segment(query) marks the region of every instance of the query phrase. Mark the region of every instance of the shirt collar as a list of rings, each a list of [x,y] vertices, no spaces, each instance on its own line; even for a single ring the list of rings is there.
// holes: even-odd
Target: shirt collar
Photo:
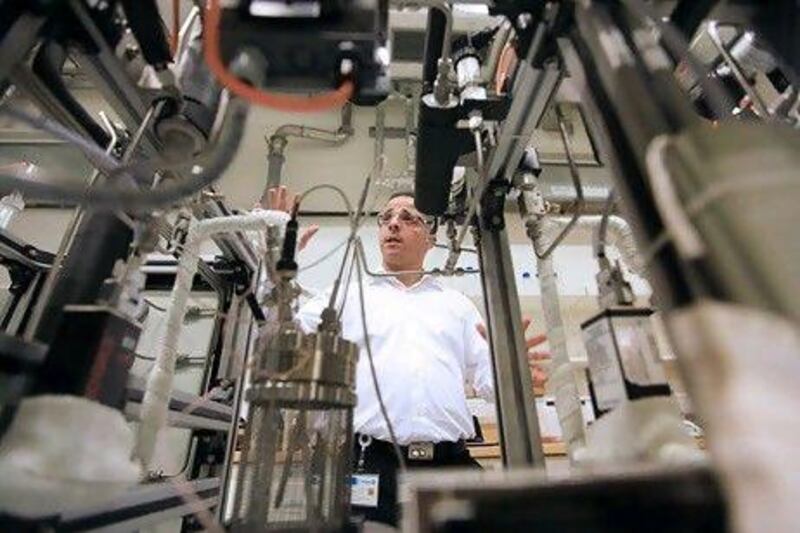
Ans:
[[[411,291],[421,288],[429,288],[437,290],[443,290],[443,287],[436,277],[425,273],[418,282],[410,286],[406,286],[395,277],[392,276],[370,277],[370,284],[378,284],[382,283],[389,284],[399,289]],[[384,275],[388,271],[382,269],[377,272]]]

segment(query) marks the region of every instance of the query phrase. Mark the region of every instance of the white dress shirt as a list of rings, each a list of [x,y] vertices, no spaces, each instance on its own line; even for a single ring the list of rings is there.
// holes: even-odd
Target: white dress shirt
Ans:
[[[476,330],[476,325],[484,322],[473,302],[461,293],[443,286],[433,277],[427,276],[408,288],[395,278],[364,278],[364,292],[368,330],[380,389],[399,444],[406,445],[412,442],[452,442],[474,436],[473,420],[466,401],[464,383],[469,383],[479,395],[488,401],[494,402],[493,380],[488,345]],[[354,431],[383,440],[390,440],[390,435],[381,413],[370,371],[365,345],[357,284],[351,284],[348,288],[342,315],[342,336],[360,346],[356,375],[356,391],[358,398],[354,414]],[[301,328],[307,332],[315,330],[330,296],[330,289],[302,306],[297,316]]]

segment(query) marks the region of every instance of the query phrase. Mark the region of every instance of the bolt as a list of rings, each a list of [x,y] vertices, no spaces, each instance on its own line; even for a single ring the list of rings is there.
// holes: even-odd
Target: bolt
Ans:
[[[516,22],[519,29],[523,30],[527,28],[530,24],[532,20],[532,15],[529,13],[521,13],[517,18]]]
[[[483,120],[480,112],[474,112],[469,114],[468,123],[469,129],[473,131],[479,129],[483,123]]]
[[[341,61],[340,68],[340,73],[345,76],[349,75],[353,72],[354,68],[354,64],[352,60],[346,58]]]
[[[130,61],[134,59],[139,56],[140,52],[139,48],[135,45],[130,44],[126,47],[123,54],[126,60]]]

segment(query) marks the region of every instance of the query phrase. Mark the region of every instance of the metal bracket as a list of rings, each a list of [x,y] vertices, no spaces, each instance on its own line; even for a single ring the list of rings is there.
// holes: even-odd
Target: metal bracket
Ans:
[[[481,199],[481,214],[483,226],[490,231],[497,231],[505,228],[505,220],[503,214],[505,206],[506,196],[510,189],[510,184],[503,180],[494,179],[487,184],[486,190]]]

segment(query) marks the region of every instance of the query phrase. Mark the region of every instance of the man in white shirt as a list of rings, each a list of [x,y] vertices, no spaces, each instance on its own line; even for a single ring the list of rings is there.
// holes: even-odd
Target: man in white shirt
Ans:
[[[462,294],[444,286],[434,277],[405,272],[392,277],[366,278],[364,288],[367,328],[380,391],[397,440],[409,469],[453,466],[480,467],[467,450],[464,442],[475,434],[472,417],[466,402],[465,383],[469,384],[484,400],[494,403],[494,385],[489,350],[482,327],[482,318],[472,301]],[[378,507],[353,507],[369,519],[397,525],[396,473],[399,467],[389,430],[381,411],[367,357],[357,285],[351,286],[346,293],[342,314],[342,336],[359,345],[361,351],[356,371],[357,405],[354,412],[355,445],[354,464],[356,471],[379,475]],[[424,216],[415,209],[412,194],[393,195],[378,216],[380,247],[385,273],[422,271],[425,256],[435,242]],[[314,331],[319,324],[321,311],[328,305],[329,290],[303,305],[296,318],[304,331]],[[531,370],[535,385],[546,379],[542,369],[535,365]],[[286,194],[283,190],[283,200],[276,202],[278,208],[286,207]],[[527,344],[532,347],[543,339],[537,338]]]

